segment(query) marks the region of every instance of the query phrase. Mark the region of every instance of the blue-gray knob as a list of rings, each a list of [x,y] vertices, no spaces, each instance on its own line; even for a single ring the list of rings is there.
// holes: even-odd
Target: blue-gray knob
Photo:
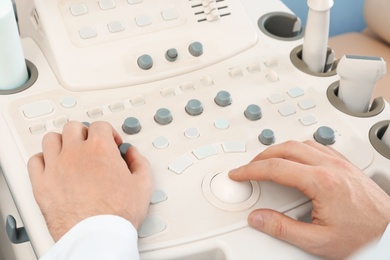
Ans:
[[[154,118],[156,122],[162,125],[165,125],[170,123],[171,121],[172,123],[173,118],[171,113],[170,110],[169,110],[165,108],[161,108],[157,110],[155,115]]]
[[[335,141],[335,133],[333,129],[329,127],[325,126],[322,126],[318,128],[314,134],[314,139],[319,143],[325,145],[330,145],[334,143]]]
[[[138,119],[133,117],[130,117],[126,118],[122,126],[123,131],[127,134],[129,134],[129,135],[138,133],[141,129],[141,125]]]
[[[195,99],[190,99],[192,100],[189,100],[185,108],[186,111],[189,115],[194,116],[200,115],[203,111],[203,106],[201,102],[199,100]]]
[[[125,156],[127,152],[127,151],[132,145],[129,143],[121,143],[123,144],[119,145],[119,149],[122,157],[125,158]]]
[[[153,64],[153,60],[151,56],[147,54],[144,54],[138,58],[137,63],[140,68],[144,70],[148,70],[148,69],[152,68]]]
[[[174,48],[172,48],[168,50],[167,51],[165,55],[166,59],[171,62],[175,61],[177,59],[178,55],[178,53],[176,49]]]
[[[252,104],[248,106],[244,112],[245,117],[250,120],[253,121],[258,120],[262,117],[262,113],[261,109],[258,105]]]
[[[224,107],[230,105],[232,102],[231,96],[229,92],[225,91],[219,91],[216,96],[214,100],[216,104],[222,107]]]
[[[258,137],[259,141],[263,144],[266,145],[270,145],[274,143],[275,141],[275,136],[274,132],[270,129],[264,129],[260,134]]]
[[[191,55],[195,56],[193,57],[198,57],[202,55],[203,53],[203,45],[199,42],[194,42],[189,45],[189,49],[188,49]]]

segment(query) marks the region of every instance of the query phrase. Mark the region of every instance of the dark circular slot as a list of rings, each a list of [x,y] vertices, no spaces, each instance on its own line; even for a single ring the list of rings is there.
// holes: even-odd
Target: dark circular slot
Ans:
[[[292,14],[288,13],[280,12],[273,12],[262,16],[258,21],[258,26],[261,31],[267,35],[273,38],[280,40],[290,41],[299,39],[303,37],[303,32],[300,19],[296,16]]]
[[[38,71],[35,65],[29,61],[27,60],[26,59],[26,64],[28,72],[29,78],[27,82],[21,86],[17,88],[13,89],[5,90],[0,90],[0,95],[3,95],[14,94],[25,90],[32,86],[36,81],[38,77]]]

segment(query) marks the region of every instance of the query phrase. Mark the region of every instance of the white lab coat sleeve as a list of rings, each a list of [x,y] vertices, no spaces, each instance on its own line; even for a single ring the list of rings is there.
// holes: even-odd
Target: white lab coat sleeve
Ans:
[[[40,260],[60,260],[64,259],[71,260],[90,259],[97,260],[102,259],[119,260],[126,259],[130,260],[139,259],[137,231],[131,223],[123,218],[112,215],[101,215],[88,218],[82,221],[69,230]]]
[[[390,258],[390,223],[389,223],[385,231],[380,239],[372,243],[355,254],[351,257],[350,256],[349,260],[369,260],[373,259],[378,260],[389,260]]]

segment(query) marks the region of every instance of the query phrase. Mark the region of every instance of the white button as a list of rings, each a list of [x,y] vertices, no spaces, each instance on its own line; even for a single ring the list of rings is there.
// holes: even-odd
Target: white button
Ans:
[[[246,143],[241,141],[226,141],[221,144],[223,149],[225,153],[229,153],[246,152]]]
[[[230,78],[231,77],[235,78],[238,77],[242,77],[243,75],[242,69],[238,68],[231,68],[229,71]]]
[[[138,231],[138,235],[141,239],[142,238],[148,237],[161,232],[165,230],[166,226],[165,220],[160,216],[156,215],[148,215],[144,220],[141,226]]]
[[[141,15],[143,16],[139,16],[135,18],[135,21],[137,25],[141,27],[144,26],[150,25],[152,22],[152,21],[151,17],[150,17],[146,15]]]
[[[137,4],[143,2],[143,0],[128,0],[127,2],[130,4]]]
[[[318,122],[317,118],[313,115],[307,115],[300,118],[300,120],[301,124],[305,126],[307,126],[312,125]]]
[[[41,101],[39,102],[34,103],[27,105],[25,105],[22,109],[22,110],[24,114],[27,118],[34,118],[42,116],[49,114],[54,111],[54,108],[50,101]]]
[[[153,142],[153,146],[158,149],[163,149],[168,147],[169,146],[169,142],[167,138],[163,136],[158,136],[160,137],[155,138]]]
[[[134,96],[133,99],[132,97],[130,101],[133,106],[137,106],[145,104],[145,98],[143,96],[139,95],[140,96]]]
[[[218,118],[214,123],[214,125],[217,129],[224,130],[229,128],[230,124],[229,120],[225,118]]]
[[[277,104],[285,101],[285,99],[284,95],[280,94],[272,94],[272,95],[268,97],[268,100],[273,104]]]
[[[177,174],[181,174],[189,167],[193,164],[193,160],[186,155],[183,155],[178,158],[172,163],[167,168]]]
[[[164,97],[170,97],[175,96],[175,93],[174,88],[165,88],[161,90],[160,94]]]
[[[88,118],[89,117],[90,118],[97,118],[103,116],[103,113],[101,109],[99,108],[93,108],[87,111]]]
[[[198,138],[200,135],[199,131],[197,130],[199,129],[193,128],[189,128],[185,130],[184,134],[187,138],[194,139]]]
[[[279,107],[279,112],[282,116],[286,117],[296,113],[296,108],[295,110],[294,106],[290,105],[285,105],[287,106],[284,106],[280,108]]]
[[[278,66],[278,62],[277,59],[271,59],[269,60],[265,62],[264,61],[264,65],[268,68],[274,68]]]
[[[194,155],[195,155],[197,159],[201,160],[211,156],[217,155],[218,153],[218,151],[215,145],[206,145],[195,149],[192,151]]]
[[[253,73],[260,72],[261,70],[260,64],[258,63],[254,63],[250,65],[246,68],[249,73]]]
[[[73,16],[78,16],[83,15],[88,13],[88,10],[86,5],[84,4],[75,4],[70,6],[70,11]]]
[[[195,87],[193,83],[186,83],[182,85],[181,84],[180,89],[184,92],[186,92],[195,90]]]
[[[54,120],[53,123],[56,128],[61,128],[68,122],[68,118],[64,116],[60,117],[59,117]]]
[[[167,21],[174,20],[178,18],[178,13],[176,9],[174,8],[170,8],[172,9],[169,9],[162,11],[161,16],[162,14],[163,19]]]
[[[279,81],[279,77],[276,71],[272,70],[268,70],[267,74],[266,75],[266,79],[267,77],[268,81],[273,82],[277,82]]]
[[[33,125],[29,128],[29,129],[32,134],[38,134],[42,133],[46,131],[46,128],[44,124],[42,123],[37,123]]]
[[[93,38],[97,36],[97,33],[95,29],[91,27],[85,27],[78,30],[80,38],[84,39],[88,39]]]
[[[307,110],[315,107],[316,105],[314,101],[310,99],[305,99],[307,100],[303,100],[298,103],[299,107],[304,110]]]
[[[110,111],[112,112],[116,112],[124,110],[125,106],[124,108],[124,103],[122,102],[118,102],[114,103],[110,105],[109,106]]]
[[[99,5],[102,10],[106,10],[111,9],[116,7],[116,4],[114,0],[99,0]]]
[[[214,85],[214,83],[211,77],[209,76],[205,76],[200,80],[203,85],[206,86],[210,86]]]
[[[61,105],[66,108],[71,108],[75,106],[76,106],[77,102],[76,98],[75,98],[71,96],[65,96],[67,97],[63,97],[61,101]]]
[[[150,204],[157,204],[167,200],[168,198],[166,194],[163,190],[155,190],[152,195],[151,199]]]
[[[125,28],[123,24],[121,22],[117,21],[114,21],[109,23],[108,22],[107,26],[110,32],[113,33],[119,32],[124,30]]]
[[[289,90],[288,89],[288,93],[290,97],[295,98],[301,96],[305,95],[304,94],[304,90],[298,87],[294,88],[293,88]]]

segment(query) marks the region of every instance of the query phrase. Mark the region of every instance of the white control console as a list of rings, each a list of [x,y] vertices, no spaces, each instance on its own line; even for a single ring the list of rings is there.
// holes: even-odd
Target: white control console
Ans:
[[[36,256],[42,256],[53,243],[32,194],[26,166],[29,157],[41,150],[41,138],[50,131],[61,132],[63,125],[71,119],[88,123],[100,120],[110,122],[121,135],[124,141],[137,147],[151,162],[156,189],[152,199],[148,215],[139,232],[139,247],[142,259],[281,259],[287,255],[299,259],[314,259],[297,248],[251,229],[247,224],[247,216],[253,210],[259,208],[273,208],[298,219],[305,219],[310,211],[310,201],[298,191],[269,182],[233,182],[226,176],[229,170],[249,162],[254,156],[271,145],[293,139],[300,140],[314,139],[339,151],[385,188],[390,186],[390,149],[381,139],[389,125],[390,111],[388,104],[382,98],[376,99],[367,113],[348,113],[337,95],[339,78],[334,69],[329,72],[309,74],[292,60],[301,58],[297,47],[302,45],[302,33],[296,33],[296,21],[290,11],[278,1],[232,0],[184,0],[180,1],[118,0],[81,1],[75,0],[36,0],[25,7],[20,3],[22,41],[31,79],[22,89],[0,93],[1,110],[0,133],[3,139],[0,151],[0,162]],[[276,28],[293,25],[292,36]]]

